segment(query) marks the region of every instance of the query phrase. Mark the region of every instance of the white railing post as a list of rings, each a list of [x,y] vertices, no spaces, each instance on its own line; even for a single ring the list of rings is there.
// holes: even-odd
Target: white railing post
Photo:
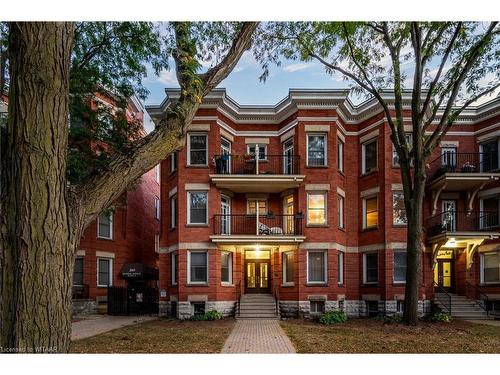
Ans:
[[[258,205],[259,201],[257,199],[256,202],[256,235],[259,235],[259,203]]]

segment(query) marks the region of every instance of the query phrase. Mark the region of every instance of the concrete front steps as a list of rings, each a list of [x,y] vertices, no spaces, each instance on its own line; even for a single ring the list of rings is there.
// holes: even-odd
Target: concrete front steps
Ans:
[[[460,296],[449,292],[449,296],[451,296],[451,316],[455,318],[466,320],[485,320],[490,319],[487,314],[478,304],[475,300],[468,299],[464,296]],[[436,293],[434,301],[445,313],[449,310],[443,305],[448,305],[449,298],[446,294],[442,293]]]
[[[273,296],[269,294],[245,294],[241,296],[240,304],[240,308],[239,315],[236,316],[237,319],[279,319],[279,316],[276,312],[276,305],[275,300]]]

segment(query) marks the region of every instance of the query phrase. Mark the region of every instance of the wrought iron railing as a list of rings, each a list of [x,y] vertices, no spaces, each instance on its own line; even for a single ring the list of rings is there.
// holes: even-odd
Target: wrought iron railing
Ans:
[[[239,316],[240,314],[241,295],[241,280],[239,280],[236,287],[236,300],[235,313],[235,317]]]
[[[7,119],[8,113],[6,112],[0,112],[0,126],[5,126],[7,123]]]
[[[85,284],[81,285],[73,285],[72,288],[72,299],[88,299],[89,297],[89,286],[88,284]]]
[[[433,286],[439,290],[439,293],[435,293],[435,300],[439,302],[451,315],[452,311],[452,298],[451,296],[446,289],[445,289],[440,285],[434,281]]]
[[[272,235],[270,236],[302,235],[303,231],[302,225],[303,221],[303,214],[274,214],[270,213],[263,215],[239,214],[216,214],[213,218],[213,233],[216,235],[256,235],[263,236]]]
[[[495,172],[499,171],[498,154],[497,152],[480,153],[466,153],[444,152],[429,163],[429,168],[427,175],[430,181],[437,178],[446,173],[470,173],[491,172]]]
[[[477,301],[478,306],[482,309],[489,315],[489,300],[487,295],[481,292],[479,288],[468,281],[466,283],[466,293],[467,297],[472,298]]]
[[[275,311],[277,316],[279,316],[279,285],[276,281],[274,284],[273,290],[273,294],[275,301]]]
[[[430,217],[426,220],[426,228],[428,236],[433,236],[447,232],[465,232],[469,231],[478,232],[484,232],[499,231],[499,212],[481,211],[473,211],[469,212],[463,211],[445,211]]]
[[[215,174],[255,175],[292,175],[299,174],[300,166],[300,156],[296,155],[267,155],[263,158],[256,157],[252,154],[246,154],[242,155],[236,154],[227,154],[223,155],[214,155],[212,166]]]

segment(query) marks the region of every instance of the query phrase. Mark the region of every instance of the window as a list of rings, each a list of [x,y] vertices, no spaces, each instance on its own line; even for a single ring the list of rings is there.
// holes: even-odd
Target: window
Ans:
[[[173,195],[170,199],[171,218],[170,225],[171,228],[175,228],[177,225],[177,195]]]
[[[326,193],[308,193],[307,200],[307,225],[325,225],[327,221],[326,220]]]
[[[207,192],[188,192],[189,207],[188,210],[188,224],[207,224],[208,220],[207,214]]]
[[[73,281],[73,285],[83,285],[83,276],[84,262],[84,258],[82,257],[76,257],[75,260],[74,266]]]
[[[98,228],[98,235],[97,233],[98,238],[108,239],[112,239],[113,237],[113,214],[111,213],[107,214],[103,213],[102,214],[98,216],[97,224]]]
[[[393,144],[392,151],[393,155],[392,160],[392,165],[395,166],[399,166],[399,156]],[[411,133],[407,133],[405,134],[406,144],[407,146],[409,151],[411,151],[413,144],[412,139],[412,135]]]
[[[378,283],[378,253],[364,253],[363,256],[363,267],[364,271],[363,274],[363,284]]]
[[[481,261],[481,283],[500,283],[500,253],[496,252],[497,253],[486,253],[482,254]]]
[[[259,160],[267,160],[267,145],[265,144],[248,144],[247,147],[248,154],[254,155],[254,157],[257,153],[259,156]]]
[[[172,276],[171,274],[172,285],[177,285],[178,269],[178,257],[177,253],[172,252],[171,255],[171,270]]]
[[[338,283],[339,285],[343,285],[344,281],[344,253],[340,251],[339,250],[338,257]]]
[[[325,251],[309,251],[307,255],[307,283],[327,283],[327,257]]]
[[[372,197],[370,198],[365,198],[363,201],[363,228],[370,228],[378,226],[378,204],[377,197]]]
[[[362,174],[366,174],[376,170],[377,168],[377,141],[378,140],[374,139],[370,141],[362,144]]]
[[[196,316],[200,316],[205,314],[205,302],[192,302],[193,315]]]
[[[206,166],[208,157],[207,152],[207,134],[189,134],[188,153],[188,165],[199,165]]]
[[[155,210],[155,217],[156,219],[160,219],[160,199],[157,197],[156,196],[154,200]]]
[[[314,300],[310,301],[310,313],[313,314],[321,314],[325,312],[325,301],[321,300]]]
[[[327,162],[326,157],[326,134],[308,134],[307,137],[307,166],[326,166]]]
[[[404,201],[404,193],[402,192],[394,192],[393,195],[393,224],[396,225],[406,225],[407,223],[406,211]]]
[[[283,283],[285,284],[294,282],[294,253],[293,251],[289,251],[287,252],[283,252]]]
[[[174,152],[170,154],[171,168],[171,172],[175,172],[173,171],[177,170],[177,152]]]
[[[399,315],[400,314],[404,313],[404,300],[397,300],[396,303],[396,311]]]
[[[112,286],[112,259],[110,258],[97,258],[98,273],[97,276],[97,286],[99,287],[103,287]]]
[[[161,168],[160,164],[159,164],[155,166],[155,179],[158,184],[160,183],[161,177]]]
[[[338,227],[343,229],[344,227],[344,197],[340,195],[338,195]]]
[[[208,283],[208,253],[205,251],[190,251],[188,258],[188,283],[199,283],[203,284]]]
[[[254,199],[248,199],[247,202],[247,214],[252,215],[256,215],[257,209],[257,204],[259,208],[259,215],[266,215],[267,213],[267,202],[266,200]]]
[[[367,314],[369,317],[374,317],[378,315],[378,301],[365,301],[366,306]]]
[[[232,253],[230,252],[221,252],[221,282],[224,284],[232,284]]]
[[[159,250],[160,234],[156,233],[158,234],[155,234],[155,252],[158,253],[159,253]]]
[[[499,162],[498,153],[498,141],[496,138],[495,140],[484,143],[480,145],[480,149],[481,153],[480,155],[481,167],[481,172],[497,171]]]
[[[483,229],[492,228],[490,229],[495,230],[499,225],[499,197],[494,197],[492,198],[486,198],[480,200],[480,228]]]
[[[442,165],[448,168],[454,169],[452,168],[456,167],[456,160],[457,148],[455,147],[443,147],[441,148],[442,152],[442,156],[441,154],[442,161]]]
[[[344,170],[344,143],[342,140],[338,139],[337,152],[337,156],[338,168],[339,172],[343,172]]]
[[[393,255],[393,279],[394,283],[406,283],[407,257],[406,251],[395,251]]]

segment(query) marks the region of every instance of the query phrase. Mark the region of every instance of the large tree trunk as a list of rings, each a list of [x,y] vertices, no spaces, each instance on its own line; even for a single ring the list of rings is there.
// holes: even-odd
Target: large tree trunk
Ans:
[[[6,351],[49,352],[65,352],[69,349],[71,330],[71,298],[72,272],[76,233],[71,232],[71,218],[67,213],[66,180],[66,160],[68,129],[68,100],[70,61],[74,30],[72,23],[12,23],[9,37],[10,69],[9,115],[7,128],[2,130],[1,191],[0,314],[1,348]]]

